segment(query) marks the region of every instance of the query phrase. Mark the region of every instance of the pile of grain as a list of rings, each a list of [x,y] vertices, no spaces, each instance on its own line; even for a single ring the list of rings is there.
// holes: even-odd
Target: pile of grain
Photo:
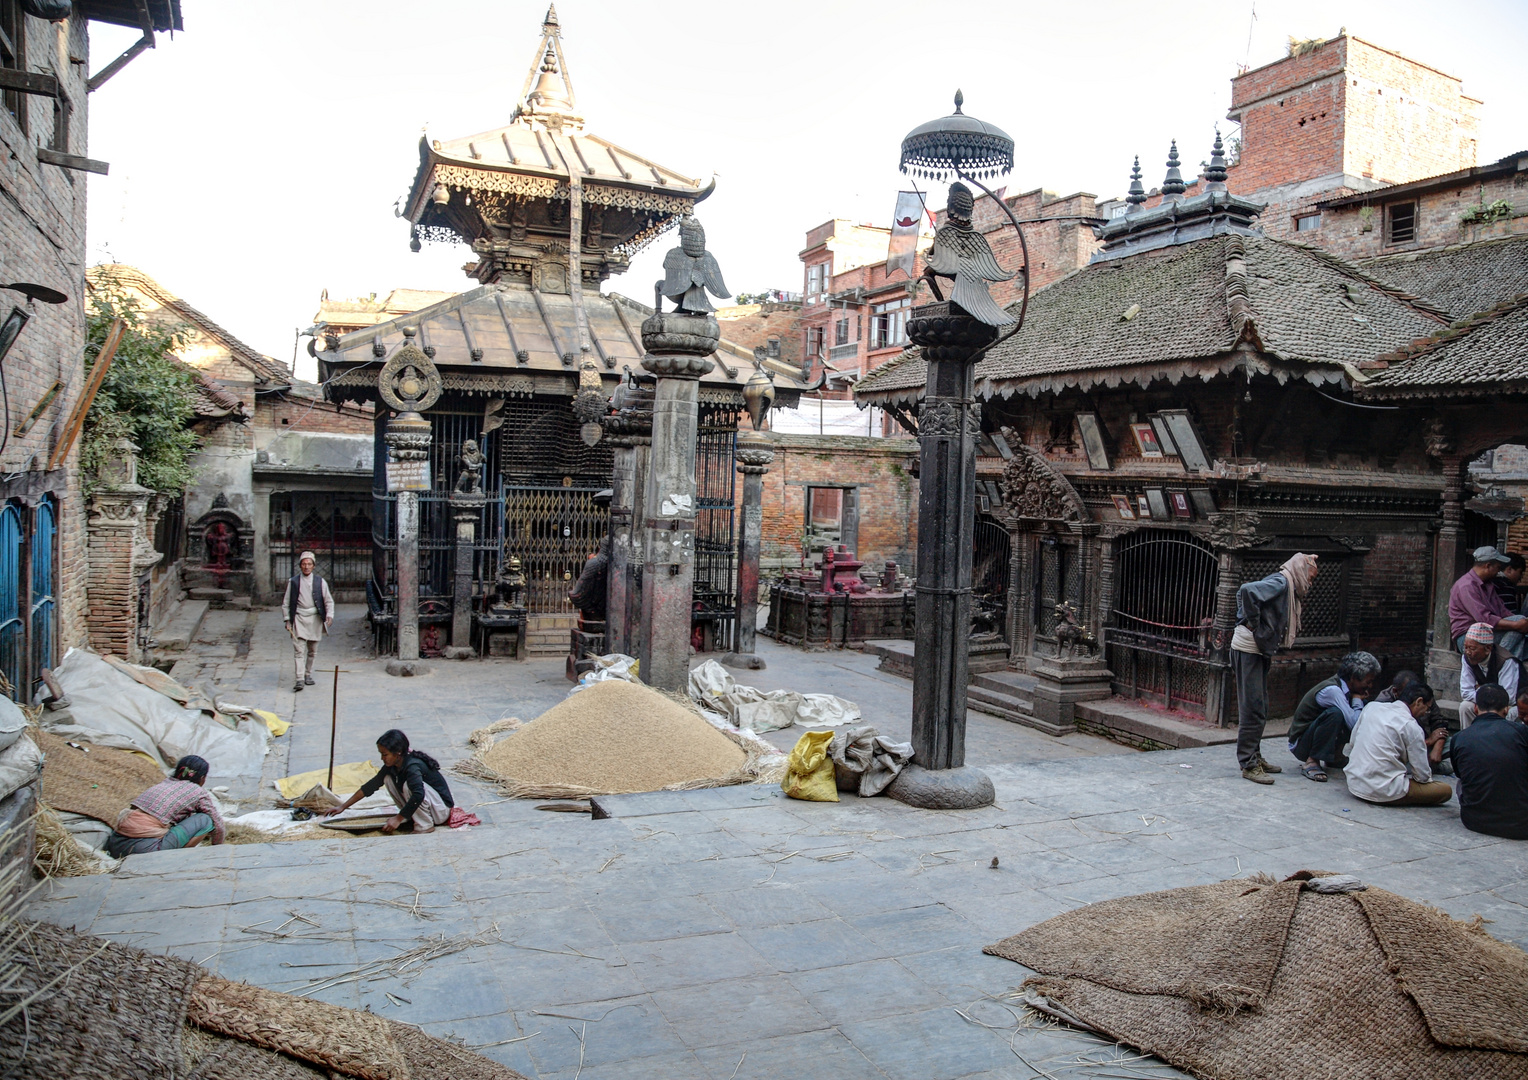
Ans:
[[[647,687],[618,680],[596,682],[482,750],[473,763],[514,794],[530,797],[547,797],[644,792],[676,787],[702,787],[749,781],[747,754],[738,744],[687,707]]]

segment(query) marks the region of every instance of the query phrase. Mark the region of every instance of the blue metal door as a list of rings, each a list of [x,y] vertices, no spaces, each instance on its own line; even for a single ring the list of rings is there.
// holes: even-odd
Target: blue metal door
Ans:
[[[29,678],[33,684],[40,680],[42,669],[54,667],[55,614],[56,522],[56,508],[53,499],[45,496],[34,509],[31,549],[31,564],[32,585],[30,599],[31,663]]]
[[[12,697],[22,701],[26,699],[25,673],[25,629],[21,615],[21,544],[23,532],[20,506],[9,502],[0,511],[0,672],[7,681]]]

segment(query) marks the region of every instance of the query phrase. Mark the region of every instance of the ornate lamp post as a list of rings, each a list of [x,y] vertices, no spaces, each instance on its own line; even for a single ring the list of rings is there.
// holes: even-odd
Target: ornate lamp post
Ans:
[[[745,406],[752,424],[752,430],[739,431],[736,440],[737,471],[743,475],[742,523],[738,570],[736,620],[734,650],[722,657],[721,662],[726,666],[758,670],[766,668],[765,661],[755,654],[757,621],[762,523],[762,483],[774,456],[772,444],[759,428],[775,396],[773,381],[763,369],[761,348],[755,350],[755,371],[744,387]]]
[[[1027,248],[1023,300],[1017,320],[995,304],[988,291],[989,283],[1013,278],[997,262],[984,237],[970,226],[974,200],[965,180],[992,194],[976,175],[997,176],[1012,169],[1014,142],[1005,132],[962,113],[963,96],[957,90],[954,114],[915,128],[902,143],[901,170],[937,180],[958,179],[950,188],[947,217],[926,257],[924,275],[937,302],[913,308],[908,335],[921,348],[929,369],[919,423],[920,457],[913,722],[914,763],[902,771],[886,793],[909,804],[930,808],[969,808],[992,804],[995,790],[986,774],[964,765],[975,497],[975,448],[980,429],[979,405],[975,404],[972,373],[976,360],[998,341],[999,328],[1011,326],[1004,339],[1020,328],[1028,297]],[[1019,223],[1002,199],[993,199],[1008,215],[1024,244]],[[943,298],[938,279],[952,281],[949,300]]]
[[[389,454],[386,469],[387,490],[396,495],[397,659],[387,662],[386,671],[393,675],[416,675],[428,670],[419,660],[418,609],[419,585],[419,492],[430,490],[429,459],[432,426],[420,413],[436,403],[442,391],[442,380],[430,357],[414,343],[416,327],[404,327],[405,342],[384,365],[378,377],[379,396],[397,413],[389,420],[383,437]]]

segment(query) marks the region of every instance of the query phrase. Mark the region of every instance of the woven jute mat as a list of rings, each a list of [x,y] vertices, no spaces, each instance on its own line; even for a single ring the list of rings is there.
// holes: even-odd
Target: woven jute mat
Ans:
[[[1528,953],[1490,937],[1477,922],[1462,923],[1439,911],[1419,905],[1384,890],[1372,888],[1352,895],[1364,909],[1390,967],[1423,1014],[1434,1041],[1446,1046],[1528,1052]]]
[[[187,1020],[196,1026],[325,1067],[358,1080],[411,1080],[412,1073],[385,1020],[371,1014],[210,976],[197,983],[188,1003]]]
[[[0,1027],[0,1076],[28,1077],[32,1080],[164,1080],[184,1075],[181,1045],[188,993],[204,970],[189,962],[107,942],[44,923],[27,924],[13,958],[24,970],[16,988],[22,996],[42,989],[41,997],[27,1006],[25,1014]],[[7,994],[2,1002],[8,1006],[15,998]]]
[[[1087,978],[1047,972],[1024,983],[1045,1004],[1110,1037],[1153,1054],[1194,1075],[1215,1080],[1351,1080],[1356,1077],[1425,1077],[1429,1080],[1528,1080],[1528,1055],[1493,1049],[1463,1049],[1439,1045],[1421,1008],[1393,972],[1361,898],[1381,891],[1370,889],[1368,894],[1330,895],[1300,892],[1287,928],[1285,945],[1270,987],[1260,1002],[1238,1009],[1206,1008],[1184,996],[1128,992]],[[1113,946],[1099,933],[1091,937],[1105,956],[1125,957],[1130,947],[1129,927],[1118,927]],[[1426,910],[1397,896],[1377,902],[1396,912]],[[1472,1007],[1483,1012],[1492,1007],[1488,998],[1477,998]],[[1445,968],[1452,958],[1446,953],[1438,958]],[[1097,905],[1069,915],[1094,912]]]
[[[43,803],[55,810],[84,814],[114,827],[118,817],[133,799],[166,777],[155,763],[140,755],[107,747],[90,746],[88,752],[69,746],[68,741],[50,733],[33,730],[31,734],[45,755],[40,794]]]
[[[1051,919],[983,950],[1046,974],[1083,977],[1101,985],[1136,994],[1169,994],[1212,1008],[1238,1008],[1257,1003],[1266,997],[1285,947],[1285,941],[1302,883],[1236,880],[1099,902]]]
[[[199,1061],[186,1080],[328,1080],[331,1074],[326,1070],[300,1062],[280,1053],[235,1040],[225,1040],[220,1046]]]
[[[428,1035],[419,1028],[393,1021],[386,1021],[396,1043],[416,1078],[430,1078],[434,1080],[528,1080],[523,1075],[485,1057],[444,1040]]]

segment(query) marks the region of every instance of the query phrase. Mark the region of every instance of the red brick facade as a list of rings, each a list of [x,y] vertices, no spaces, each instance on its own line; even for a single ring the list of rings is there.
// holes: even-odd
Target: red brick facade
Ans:
[[[373,408],[369,403],[363,406],[352,404],[339,405],[325,401],[282,394],[278,395],[262,395],[255,401],[253,429],[278,434],[293,430],[342,434],[373,435],[374,431]]]

